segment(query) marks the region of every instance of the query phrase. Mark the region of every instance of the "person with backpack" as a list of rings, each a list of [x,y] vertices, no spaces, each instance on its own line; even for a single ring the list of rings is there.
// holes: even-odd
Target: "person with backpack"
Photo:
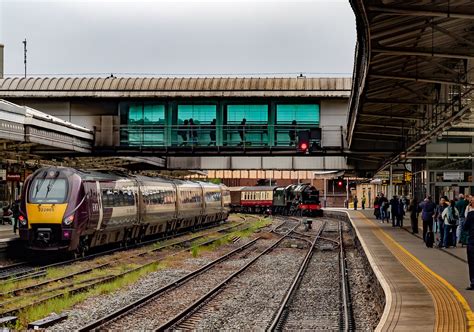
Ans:
[[[445,208],[442,213],[442,217],[444,222],[444,234],[443,238],[444,240],[442,244],[443,247],[448,248],[451,243],[456,248],[456,230],[459,223],[459,212],[456,207],[456,203],[454,200],[450,200],[450,205]],[[440,246],[441,248],[441,243]]]
[[[467,255],[469,271],[469,275],[470,285],[465,290],[474,290],[474,198],[471,198],[471,204],[469,205],[473,207],[472,210],[467,211],[466,218],[465,222],[463,226],[463,232],[466,232],[468,234],[467,249]]]
[[[449,203],[449,199],[445,196],[441,196],[439,203],[436,208],[435,219],[434,229],[434,233],[438,235],[437,238],[437,244],[439,248],[442,248],[444,241],[444,224],[443,213],[445,209],[449,206],[448,201]]]
[[[427,196],[423,202],[418,206],[421,210],[422,214],[423,235],[423,239],[428,247],[432,247],[434,238],[433,231],[433,220],[435,213],[436,208],[436,204],[432,200],[432,196]]]

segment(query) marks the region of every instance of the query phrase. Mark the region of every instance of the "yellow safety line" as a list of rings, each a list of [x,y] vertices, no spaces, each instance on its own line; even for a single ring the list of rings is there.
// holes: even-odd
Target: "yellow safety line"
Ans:
[[[469,331],[474,331],[474,315],[466,299],[446,280],[433,271],[421,261],[402,246],[387,233],[378,226],[373,232],[380,240],[386,244],[389,249],[405,268],[418,278],[423,285],[428,289],[434,301],[436,315],[435,320],[435,331],[465,331],[467,326]],[[363,214],[359,213],[365,221],[374,224]]]

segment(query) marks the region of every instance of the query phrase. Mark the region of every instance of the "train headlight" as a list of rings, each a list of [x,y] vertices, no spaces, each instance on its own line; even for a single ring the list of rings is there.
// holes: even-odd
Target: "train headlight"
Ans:
[[[21,225],[26,226],[27,224],[27,219],[22,215],[20,215],[18,219]]]
[[[65,219],[64,220],[64,224],[68,226],[72,224],[74,220],[74,215],[72,215],[70,216]]]

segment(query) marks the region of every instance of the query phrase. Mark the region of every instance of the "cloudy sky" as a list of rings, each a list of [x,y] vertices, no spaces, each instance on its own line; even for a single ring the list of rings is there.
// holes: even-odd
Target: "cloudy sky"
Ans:
[[[334,76],[337,72],[344,76],[351,76],[356,36],[354,15],[347,0],[279,1],[172,1],[121,1],[99,0],[79,1],[75,0],[47,1],[0,0],[0,43],[5,44],[5,76],[23,73],[23,39],[28,38],[28,74],[68,75],[100,74],[133,75],[211,75],[263,75],[280,76],[302,72],[309,76],[313,75]]]

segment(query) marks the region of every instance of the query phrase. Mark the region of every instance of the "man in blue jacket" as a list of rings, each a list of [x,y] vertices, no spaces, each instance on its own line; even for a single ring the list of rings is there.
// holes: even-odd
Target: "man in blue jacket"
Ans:
[[[432,197],[431,196],[427,196],[423,202],[419,205],[422,211],[423,233],[423,239],[426,243],[426,234],[428,231],[432,232],[433,230],[433,217],[435,213],[436,208],[436,204],[432,201]]]
[[[470,285],[465,289],[470,290],[474,290],[474,211],[470,211],[467,215],[463,226],[463,230],[468,233],[467,256],[468,260],[469,272]]]

